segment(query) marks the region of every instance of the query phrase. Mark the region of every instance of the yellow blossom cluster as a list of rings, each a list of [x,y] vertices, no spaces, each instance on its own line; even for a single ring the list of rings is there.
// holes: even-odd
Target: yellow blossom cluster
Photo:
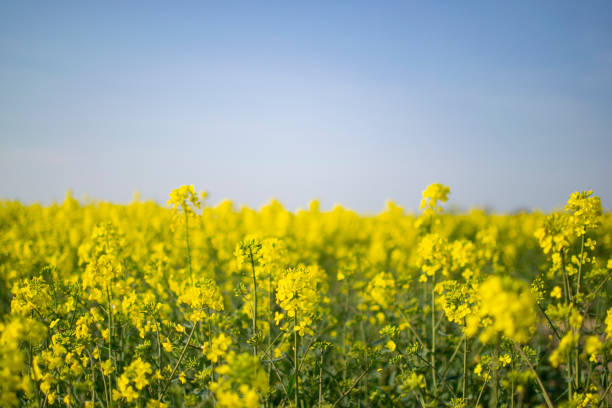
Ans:
[[[211,389],[214,393],[220,407],[229,408],[256,408],[260,406],[262,400],[261,396],[266,393],[268,388],[267,377],[258,360],[252,356],[245,353],[239,354],[232,352],[226,356],[226,363],[217,368],[217,372],[221,377],[215,382],[211,384]]]
[[[392,275],[388,272],[382,272],[375,275],[367,285],[363,295],[365,301],[371,304],[370,309],[376,311],[387,309],[392,306],[395,300],[396,292],[396,283]]]
[[[178,298],[178,302],[187,305],[189,309],[187,316],[189,321],[195,322],[201,320],[213,311],[220,311],[224,309],[223,298],[219,289],[214,281],[210,279],[202,279],[193,283],[187,282],[182,285],[182,289]]]
[[[128,403],[133,401],[139,397],[139,391],[149,384],[149,375],[153,372],[150,364],[141,360],[142,359],[138,358],[129,364],[121,375],[117,380],[118,389],[114,392],[113,397],[114,400],[125,399]]]
[[[473,336],[482,328],[479,337],[484,344],[497,340],[500,335],[519,343],[526,343],[531,337],[535,328],[537,312],[535,299],[525,283],[509,277],[492,276],[480,284],[477,291],[478,305],[475,313],[469,315],[466,320],[466,335]]]
[[[595,229],[601,224],[602,207],[600,197],[594,195],[592,190],[587,191],[572,193],[565,208],[571,215],[570,221],[577,236],[583,236],[587,231]]]
[[[197,209],[200,209],[201,204],[198,196],[195,192],[193,185],[184,185],[180,187],[171,191],[167,205],[171,206],[175,209],[179,209],[177,208],[180,207],[186,212],[192,211],[189,205],[190,204]],[[207,194],[206,192],[201,192],[200,195],[201,198],[206,198]]]
[[[423,199],[421,200],[420,207],[421,209],[425,209],[425,214],[428,214],[438,212],[442,210],[440,203],[445,203],[448,199],[448,195],[450,192],[450,188],[439,183],[435,183],[428,186],[423,192]]]
[[[0,406],[14,406],[19,404],[18,393],[24,393],[29,396],[33,396],[35,385],[30,377],[26,373],[26,362],[27,357],[20,347],[20,343],[33,344],[37,344],[45,335],[45,328],[35,320],[16,317],[6,322],[0,322]]]
[[[323,272],[317,267],[308,267],[301,265],[295,268],[289,268],[277,282],[276,298],[277,302],[286,315],[294,321],[294,330],[298,332],[302,336],[306,333],[312,333],[311,325],[315,316],[320,300],[319,286],[324,276]],[[285,316],[278,313],[275,317],[277,324]]]
[[[227,353],[229,348],[232,343],[231,338],[222,333],[217,336],[209,343],[205,343],[202,348],[204,354],[208,359],[214,363],[218,362],[220,357],[222,357]]]

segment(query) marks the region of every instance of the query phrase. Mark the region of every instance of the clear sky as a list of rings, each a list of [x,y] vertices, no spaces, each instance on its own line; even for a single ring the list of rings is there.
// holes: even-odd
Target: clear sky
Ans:
[[[359,2],[355,1],[88,2],[10,1],[0,2],[0,197],[43,202],[62,200],[68,187],[76,194],[127,203],[136,189],[145,197],[164,202],[170,189],[186,183],[210,191],[212,203],[226,197],[256,207],[275,197],[291,209],[305,206],[312,198],[320,198],[325,208],[337,202],[360,211],[375,212],[390,198],[409,209],[417,208],[422,190],[433,181],[451,186],[450,203],[463,207],[484,206],[500,211],[534,207],[548,209],[562,205],[573,190],[594,189],[608,209],[612,206],[612,1],[522,1]]]

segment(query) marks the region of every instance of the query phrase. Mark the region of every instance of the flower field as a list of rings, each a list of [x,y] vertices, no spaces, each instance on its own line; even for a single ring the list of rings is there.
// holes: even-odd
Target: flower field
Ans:
[[[213,207],[189,185],[175,189],[165,207],[147,200],[121,205],[104,202],[80,203],[69,194],[63,203],[46,206],[0,201],[0,406],[49,407],[310,407],[608,407],[612,402],[612,278],[612,215],[603,211],[600,199],[591,191],[569,194],[566,207],[550,214],[537,212],[497,215],[478,210],[452,214],[443,208],[453,199],[448,187],[433,183],[423,192],[420,212],[412,215],[391,202],[378,215],[361,215],[340,206],[323,212],[315,201],[305,210],[290,212],[274,201],[258,210],[239,208],[227,200]]]

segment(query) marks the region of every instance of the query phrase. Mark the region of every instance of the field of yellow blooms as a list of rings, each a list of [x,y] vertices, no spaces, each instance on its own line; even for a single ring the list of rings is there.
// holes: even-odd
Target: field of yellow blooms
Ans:
[[[564,209],[547,215],[538,212],[497,215],[476,211],[454,215],[443,210],[450,188],[435,183],[425,189],[419,214],[410,214],[391,202],[380,215],[364,216],[339,206],[323,212],[315,201],[305,210],[290,212],[274,201],[259,210],[235,207],[229,200],[211,208],[191,185],[172,190],[167,207],[149,201],[120,205],[104,202],[80,203],[69,194],[63,203],[46,206],[0,201],[0,407],[261,407],[608,407],[612,402],[612,279],[612,218],[592,191],[572,193]]]

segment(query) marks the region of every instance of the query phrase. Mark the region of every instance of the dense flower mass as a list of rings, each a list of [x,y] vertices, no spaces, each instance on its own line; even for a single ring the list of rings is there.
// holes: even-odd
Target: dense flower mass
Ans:
[[[120,205],[103,202],[81,203],[69,194],[63,203],[46,206],[0,201],[0,406],[5,407],[276,407],[384,407],[407,406],[432,407],[522,406],[599,407],[611,405],[612,307],[612,218],[592,190],[570,194],[566,207],[553,213],[491,214],[481,210],[450,214],[442,210],[451,190],[440,183],[425,188],[420,212],[414,216],[390,201],[378,215],[361,215],[340,206],[325,212],[315,200],[306,209],[290,212],[275,200],[255,211],[226,200],[211,208],[190,184],[173,190],[165,207],[149,201]]]
[[[445,203],[448,199],[448,195],[450,192],[450,188],[439,183],[435,183],[428,186],[423,192],[423,198],[420,204],[420,208],[425,210],[425,213],[434,212],[438,212],[442,210],[441,203]]]
[[[484,343],[488,343],[497,339],[500,334],[519,343],[525,343],[531,336],[536,326],[536,302],[528,286],[523,282],[507,277],[492,276],[480,284],[477,292],[478,304],[476,310],[467,317],[467,324],[466,331],[468,335],[475,335],[479,327],[483,327],[479,339]]]
[[[197,209],[200,209],[200,201],[198,196],[195,192],[193,185],[185,185],[173,190],[169,195],[169,199],[167,203],[169,205],[176,209],[180,207],[185,211],[189,211],[190,206],[188,205],[190,204]],[[202,198],[206,198],[206,193],[204,192],[200,194]]]
[[[593,190],[576,192],[571,195],[565,208],[571,213],[571,222],[574,228],[576,235],[580,236],[585,235],[587,231],[595,229],[600,225],[600,218],[602,214],[602,208],[600,198],[593,195]]]
[[[264,370],[262,369],[258,359],[245,353],[237,354],[232,352],[227,355],[225,364],[216,369],[220,377],[216,382],[211,383],[210,388],[214,393],[220,407],[227,408],[256,408],[260,406],[262,402],[261,395],[265,394],[268,388],[268,378]]]
[[[298,332],[303,336],[305,333],[312,334],[311,325],[316,314],[321,297],[319,291],[320,284],[324,278],[324,275],[320,269],[316,267],[306,267],[301,265],[296,268],[291,268],[286,271],[283,276],[279,278],[277,285],[276,296],[277,301],[284,314],[295,321],[294,330]],[[285,316],[282,314],[277,314],[275,318],[278,322]]]

